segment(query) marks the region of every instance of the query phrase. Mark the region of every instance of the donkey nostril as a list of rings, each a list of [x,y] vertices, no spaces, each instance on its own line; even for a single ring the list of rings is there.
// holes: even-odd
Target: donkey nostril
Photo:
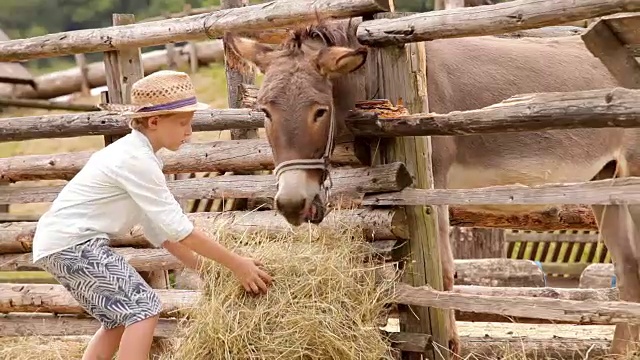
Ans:
[[[306,202],[305,199],[292,199],[280,198],[276,200],[276,205],[277,209],[285,213],[300,213],[304,208]]]

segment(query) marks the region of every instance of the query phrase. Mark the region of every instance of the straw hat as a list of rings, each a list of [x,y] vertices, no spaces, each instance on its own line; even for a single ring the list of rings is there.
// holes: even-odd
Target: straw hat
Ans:
[[[186,73],[168,70],[160,70],[145,77],[133,84],[131,91],[131,104],[102,104],[98,105],[101,109],[109,111],[115,111],[130,118],[135,118],[194,111],[210,108],[207,104],[201,103],[197,101],[194,87],[190,78]]]

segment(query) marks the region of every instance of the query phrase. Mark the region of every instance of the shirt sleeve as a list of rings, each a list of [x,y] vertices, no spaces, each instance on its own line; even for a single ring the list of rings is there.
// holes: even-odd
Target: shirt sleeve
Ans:
[[[166,240],[176,242],[182,240],[192,232],[194,227],[192,223],[184,213],[182,208],[171,193],[167,186],[165,177],[159,165],[151,158],[146,158],[147,154],[133,154],[120,163],[114,176],[122,187],[127,191],[134,201],[141,207],[147,219],[144,228],[145,236],[148,232],[152,242],[160,244]]]
[[[167,240],[163,234],[163,233],[148,216],[144,215],[141,224],[145,238],[153,245],[157,247],[161,247],[162,243]]]

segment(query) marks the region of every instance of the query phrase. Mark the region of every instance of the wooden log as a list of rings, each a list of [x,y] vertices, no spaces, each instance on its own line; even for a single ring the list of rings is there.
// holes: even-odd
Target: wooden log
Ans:
[[[397,162],[391,164],[372,167],[366,167],[346,169],[337,168],[331,170],[333,185],[330,201],[343,204],[343,207],[357,206],[364,194],[370,192],[399,191],[412,183],[411,175],[402,163]],[[273,198],[278,189],[274,175],[232,175],[226,176],[208,177],[169,181],[168,185],[173,195],[179,200],[192,199],[213,199],[246,198],[260,197]],[[0,187],[0,203],[8,203],[12,204],[25,203],[52,202],[65,185],[53,186],[6,186]]]
[[[388,137],[406,136],[457,135],[488,133],[539,131],[566,129],[620,127],[631,128],[640,126],[640,107],[637,100],[640,96],[640,90],[614,88],[574,92],[523,94],[512,97],[500,103],[476,110],[456,111],[446,114],[422,113],[406,115],[406,108],[391,105],[388,101],[375,100],[357,104],[357,109],[345,121],[355,136]],[[80,136],[86,134],[107,134],[124,131],[128,128],[123,117],[105,112],[85,113],[4,119],[0,121],[0,141],[10,141],[47,137],[59,137]],[[224,109],[197,112],[194,118],[194,128],[198,131],[208,131],[224,129],[222,122],[227,121],[224,125],[228,128],[246,129],[264,127],[264,115],[259,111]],[[243,106],[253,108],[256,89],[243,83]]]
[[[226,140],[198,143],[185,144],[177,152],[161,151],[160,156],[164,164],[163,170],[165,174],[198,172],[265,170],[273,170],[273,161],[271,149],[266,139],[258,140]],[[84,166],[94,151],[84,151],[71,153],[17,156],[0,159],[0,181],[16,182],[25,180],[70,179]],[[332,163],[340,165],[361,165],[353,151],[353,146],[349,143],[337,145],[332,156]]]
[[[353,209],[351,210],[335,210],[329,213],[325,219],[319,226],[320,228],[329,229],[338,227],[345,223],[361,227],[366,238],[370,240],[386,240],[407,239],[406,217],[403,212],[397,209]],[[259,232],[285,233],[293,230],[283,217],[274,211],[236,211],[234,212],[212,212],[190,213],[186,215],[196,225],[210,232],[223,226],[226,231],[249,234]],[[14,222],[0,224],[0,254],[30,252],[36,224],[35,222]],[[125,236],[112,238],[110,245],[116,247],[128,246],[133,247],[149,247],[150,245],[144,237],[140,227],[136,226]]]
[[[519,296],[538,298],[546,298],[583,301],[615,301],[619,300],[618,288],[598,289],[585,289],[537,287],[496,287],[455,285],[453,291],[454,293],[474,295],[478,295],[493,296],[499,298],[504,296],[508,297]],[[572,324],[572,321],[560,321],[526,317],[516,317],[506,316],[499,314],[491,314],[460,311],[456,311],[456,321],[490,322],[524,323],[537,324],[557,324],[559,323]],[[583,322],[582,325],[592,325],[594,324]]]
[[[505,250],[505,229],[490,229],[470,227],[450,227],[450,241],[454,259],[472,259],[495,258],[506,257]]]
[[[540,287],[545,286],[545,275],[541,269],[536,265],[534,261],[528,260],[505,259],[496,258],[492,259],[455,259],[455,266],[456,271],[455,282],[458,285],[477,285],[503,287]]]
[[[29,108],[37,108],[51,110],[85,111],[96,111],[100,110],[97,106],[88,104],[83,104],[58,101],[37,100],[31,99],[3,98],[0,98],[0,106],[22,107]]]
[[[86,314],[86,312],[80,305],[62,285],[54,284],[0,284],[0,313],[23,312],[30,312],[39,313],[44,312],[62,314]],[[198,293],[193,291],[189,291],[158,289],[154,289],[161,299],[162,305],[162,317],[173,317],[179,314],[181,309],[195,305],[198,297]]]
[[[457,135],[557,130],[564,129],[625,127],[635,128],[640,126],[640,91],[621,88],[604,89],[570,92],[558,92],[523,94],[511,97],[499,103],[478,109],[465,111],[456,111],[446,114],[423,113],[393,117],[383,113],[389,106],[382,103],[376,107],[376,112],[356,113],[346,119],[347,124],[353,132],[359,136],[385,137],[406,136]],[[381,111],[385,116],[380,116]]]
[[[187,273],[192,272],[191,269],[185,269],[183,263],[163,248],[142,249],[129,247],[116,247],[113,251],[122,256],[139,272],[178,270],[187,270]],[[0,254],[0,271],[42,271],[43,269],[32,262],[32,253],[17,253],[15,254]],[[372,254],[377,254],[384,255],[385,252],[389,252],[389,244],[395,244],[396,240],[383,240],[381,241],[375,241],[371,243]],[[191,279],[191,285],[200,280],[196,273],[195,278]],[[196,291],[199,287],[188,288]],[[182,288],[186,288],[184,284]],[[193,276],[193,273],[189,275]]]
[[[452,206],[449,207],[450,219],[451,226],[462,226],[492,228],[502,228],[528,230],[546,231],[572,229],[589,230],[598,230],[597,224],[591,208],[587,206],[575,206],[565,205],[563,206],[553,207],[546,211],[541,211],[525,214],[515,214],[511,215],[499,214],[495,214],[472,210],[468,208]]]
[[[616,283],[616,276],[614,270],[614,264],[610,263],[593,263],[585,268],[580,277],[579,287],[583,289],[597,289],[614,287]]]
[[[470,189],[422,189],[408,188],[398,192],[368,195],[363,201],[363,205],[419,205],[423,204],[440,205],[485,205],[492,204],[509,205],[518,204],[543,205],[560,203],[577,205],[586,204],[599,204],[603,205],[618,204],[640,204],[640,176],[615,179],[592,181],[577,183],[554,183],[532,186],[516,185],[494,186]]]
[[[628,321],[636,324],[640,316],[640,305],[635,303],[604,301],[581,301],[545,298],[531,298],[519,296],[502,296],[498,302],[494,296],[436,291],[425,287],[415,288],[405,284],[397,284],[394,298],[398,303],[419,304],[475,312],[503,314],[509,316],[516,316],[575,322],[579,323],[588,322],[605,325]],[[72,298],[62,285],[54,284],[0,284],[0,313],[29,312],[67,314],[86,314],[85,310]],[[180,309],[195,305],[199,292],[187,290],[171,290],[157,289],[163,305],[162,317],[180,316]]]
[[[587,49],[595,56],[599,59],[621,86],[633,89],[640,89],[640,65],[634,57],[633,53],[609,25],[609,21],[615,21],[615,18],[610,20],[605,17],[591,24],[587,30],[581,37]],[[627,22],[630,23],[628,28],[620,29],[622,33],[629,32],[635,32],[640,24],[640,17],[636,16],[627,16]]]
[[[405,284],[397,284],[394,299],[397,303],[421,306],[427,306],[471,312],[498,314],[507,316],[537,318],[558,321],[607,325],[621,323],[627,323],[636,324],[640,323],[640,304],[620,301],[615,302],[607,301],[582,301],[542,298],[529,298],[520,296],[502,297],[498,300],[494,296],[463,294],[434,290],[427,287],[415,287]]]
[[[537,28],[554,25],[559,25],[569,22],[622,12],[638,11],[640,7],[640,0],[612,0],[608,1],[594,0],[561,0],[541,2],[537,0],[515,0],[493,5],[427,12],[393,19],[378,19],[364,22],[358,26],[357,35],[360,44],[371,46],[383,46],[458,37],[492,35],[520,30]]]
[[[428,105],[426,70],[426,51],[423,43],[413,43],[398,48],[370,49],[366,66],[368,77],[366,87],[367,98],[380,97],[389,99],[396,104],[402,101],[410,112],[429,112]],[[403,281],[414,286],[428,285],[437,289],[443,289],[442,269],[438,247],[437,214],[435,207],[418,205],[403,207],[406,215],[409,238],[405,245],[395,251],[394,258],[401,261],[402,268],[406,263],[409,271],[403,272]],[[379,157],[378,161],[385,163],[399,161],[403,162],[414,176],[414,187],[425,189],[432,189],[434,184],[431,160],[431,139],[427,137],[401,137],[389,139],[373,150]],[[430,334],[435,342],[447,350],[449,342],[449,320],[448,313],[436,308],[408,306],[401,304],[398,308],[403,313],[400,331]],[[404,359],[440,358],[438,354],[432,350],[424,349],[423,354],[405,354]],[[398,17],[399,13],[375,15],[377,17]],[[450,356],[445,351],[444,360]]]
[[[139,48],[170,43],[221,37],[225,31],[258,31],[268,28],[275,28],[289,26],[298,26],[315,21],[319,18],[346,18],[388,10],[388,0],[301,0],[293,2],[270,1],[266,3],[204,14],[123,26],[116,26],[97,29],[88,29],[56,33],[25,39],[5,41],[0,43],[0,61],[13,61],[52,57],[80,53],[104,52],[121,48],[137,47]]]
[[[576,339],[559,338],[555,339],[523,339],[515,338],[509,339],[486,336],[480,338],[467,336],[460,336],[462,347],[460,357],[467,359],[507,359],[512,358],[535,359],[582,359],[582,355],[586,352],[595,357],[607,355],[610,341],[606,340]],[[432,347],[429,335],[417,333],[391,332],[387,334],[393,347],[402,351],[413,352],[423,352],[426,347]]]
[[[44,138],[58,138],[97,135],[112,135],[130,131],[125,117],[116,113],[105,111],[98,111],[89,113],[75,114],[59,114],[0,119],[0,141],[14,141]],[[247,109],[210,109],[195,112],[192,122],[193,131],[222,131],[230,129],[244,129],[264,126],[264,113]]]
[[[74,68],[53,72],[36,77],[35,81],[37,85],[36,89],[26,86],[17,86],[12,89],[7,87],[0,89],[0,96],[10,97],[49,99],[81,91],[83,78],[81,67]],[[204,65],[222,61],[224,56],[221,40],[210,40],[193,44],[197,55],[197,62]],[[147,52],[141,55],[145,76],[162,69],[166,65],[167,49]],[[105,86],[106,82],[104,62],[100,61],[87,64],[87,79],[91,88]],[[188,63],[190,58],[190,47],[175,47],[176,60],[179,65]]]
[[[591,356],[605,355],[609,345],[610,340],[600,337],[596,338],[584,336],[573,329],[554,338],[512,336],[506,335],[461,335],[462,349],[462,356],[472,359],[477,357],[488,358],[510,358],[516,356],[522,356],[528,358],[539,358],[545,355],[555,359],[582,359],[581,355],[588,351]],[[0,337],[23,337],[32,336],[48,340],[52,337],[59,337],[64,336],[66,340],[85,343],[89,338],[74,338],[81,336],[92,336],[100,326],[97,320],[90,318],[73,315],[31,314],[10,314],[0,317]],[[430,344],[428,335],[422,334],[401,333],[395,331],[386,333],[394,347],[407,351],[420,351]],[[173,338],[180,336],[177,332],[177,319],[160,318],[154,336],[160,338]],[[461,328],[466,324],[460,323]]]

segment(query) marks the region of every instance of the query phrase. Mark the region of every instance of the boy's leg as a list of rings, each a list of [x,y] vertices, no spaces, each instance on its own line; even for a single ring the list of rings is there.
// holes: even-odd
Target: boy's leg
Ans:
[[[111,360],[118,350],[123,333],[125,329],[123,325],[112,329],[106,329],[102,327],[95,333],[85,350],[82,360]]]
[[[158,321],[158,317],[157,315],[127,326],[124,331],[124,334],[120,343],[120,350],[118,356],[118,360],[147,360],[148,358],[153,339],[154,331]]]
[[[147,357],[131,357],[128,353],[148,354],[161,306],[159,297],[132,266],[121,256],[112,251],[108,244],[108,239],[94,239],[48,256],[38,261],[42,267],[53,275],[71,294],[88,313],[100,321],[105,332],[97,332],[91,347],[86,350],[84,359],[97,360],[102,358],[111,359],[110,350],[117,333],[112,333],[112,329],[122,328],[120,336],[128,340],[124,342],[127,347],[126,351],[121,351],[123,358],[141,360],[147,360]],[[130,326],[137,323],[141,324],[127,331]]]

